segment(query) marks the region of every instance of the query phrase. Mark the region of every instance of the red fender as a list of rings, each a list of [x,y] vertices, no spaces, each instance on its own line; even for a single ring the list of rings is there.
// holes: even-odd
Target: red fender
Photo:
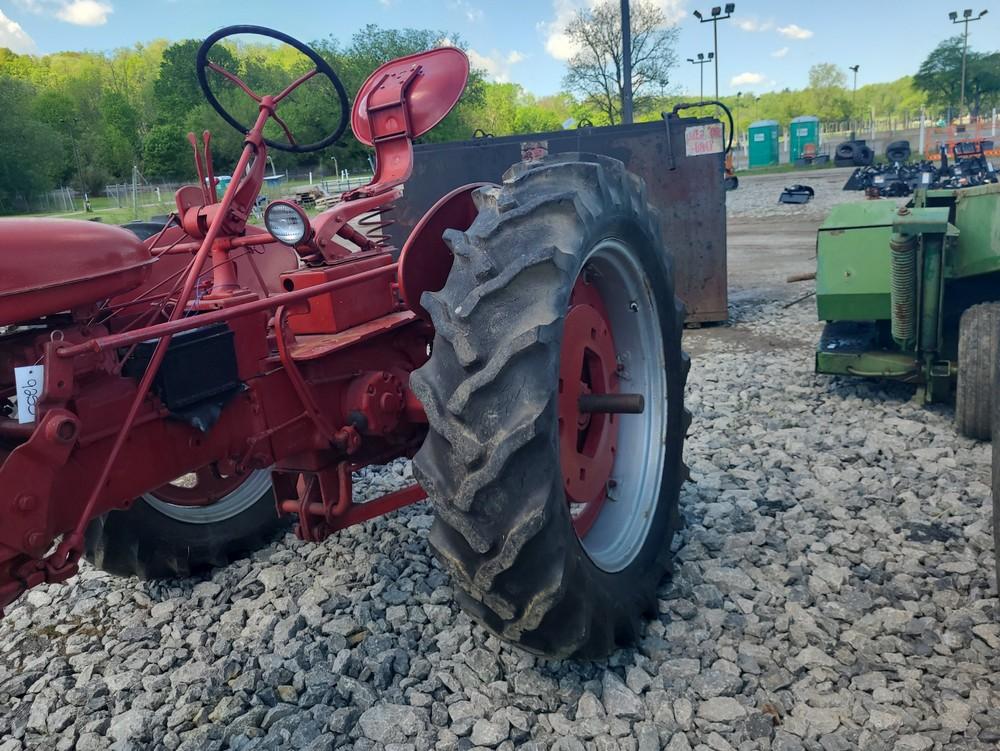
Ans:
[[[473,200],[473,191],[492,183],[478,182],[458,187],[441,198],[421,217],[408,237],[400,254],[398,278],[401,297],[406,306],[422,317],[429,320],[429,314],[420,304],[421,295],[426,291],[439,291],[444,285],[452,267],[453,255],[442,238],[445,229],[468,230],[478,214],[478,210]]]

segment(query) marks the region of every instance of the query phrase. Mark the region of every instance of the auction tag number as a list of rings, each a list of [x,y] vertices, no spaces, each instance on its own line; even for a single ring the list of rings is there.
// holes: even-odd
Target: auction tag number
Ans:
[[[721,123],[715,123],[706,125],[690,126],[685,129],[686,156],[696,156],[723,152],[723,127]]]
[[[36,405],[43,386],[44,366],[40,365],[15,367],[15,384],[16,388],[18,420],[20,424],[32,423],[36,421]]]

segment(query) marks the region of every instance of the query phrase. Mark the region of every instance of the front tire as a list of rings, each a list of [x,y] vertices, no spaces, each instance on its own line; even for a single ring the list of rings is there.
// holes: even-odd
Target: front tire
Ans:
[[[1000,303],[984,303],[970,307],[962,314],[959,325],[958,366],[956,389],[955,424],[959,434],[978,440],[990,440],[992,405],[994,401],[994,375],[1000,355]]]
[[[669,566],[683,466],[682,445],[689,418],[682,405],[689,362],[681,349],[683,308],[677,301],[655,211],[646,202],[644,184],[616,160],[593,155],[560,155],[511,167],[501,187],[483,188],[474,195],[480,213],[468,231],[445,233],[455,264],[443,290],[422,296],[436,328],[432,357],[410,380],[425,408],[431,429],[414,463],[416,476],[433,500],[437,516],[429,538],[440,560],[451,571],[460,605],[491,631],[536,653],[552,657],[599,657],[637,638],[642,614],[654,610],[656,588]],[[643,414],[579,416],[566,393],[634,391],[646,398]]]
[[[136,499],[128,509],[111,511],[93,520],[87,528],[85,555],[96,567],[119,576],[137,576],[144,579],[160,579],[188,576],[221,566],[248,555],[267,544],[288,525],[288,521],[277,516],[269,470],[255,470],[242,479],[213,477],[210,467]],[[182,505],[198,498],[199,494],[212,495],[214,504],[202,506]]]

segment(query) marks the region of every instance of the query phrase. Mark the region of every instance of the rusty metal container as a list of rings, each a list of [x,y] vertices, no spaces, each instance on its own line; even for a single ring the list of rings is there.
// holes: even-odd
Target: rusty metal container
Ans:
[[[606,127],[592,127],[436,144],[419,144],[414,147],[414,171],[392,217],[397,222],[388,230],[397,248],[401,247],[411,229],[440,196],[463,184],[480,181],[498,182],[512,164],[546,151],[550,153],[585,152],[608,155],[622,161],[630,171],[645,179],[650,203],[660,211],[662,235],[674,262],[676,293],[687,305],[689,323],[727,321],[727,275],[724,162],[721,122],[713,118],[682,118],[669,114],[659,121]]]

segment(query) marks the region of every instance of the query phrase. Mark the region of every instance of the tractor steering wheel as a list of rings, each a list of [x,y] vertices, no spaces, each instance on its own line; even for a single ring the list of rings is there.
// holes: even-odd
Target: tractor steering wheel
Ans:
[[[253,34],[276,39],[298,50],[315,64],[315,68],[297,79],[281,92],[272,97],[275,106],[301,85],[317,74],[322,74],[330,80],[338,95],[341,114],[336,128],[331,134],[319,141],[303,145],[298,144],[284,121],[275,112],[271,116],[283,130],[288,140],[288,144],[266,139],[262,139],[267,146],[283,151],[298,153],[318,151],[336,142],[344,132],[348,119],[348,98],[342,83],[328,63],[313,49],[292,37],[281,32],[265,27],[253,25],[233,25],[218,30],[205,39],[198,51],[196,61],[198,82],[208,102],[228,124],[245,135],[250,131],[249,127],[241,123],[225,110],[208,85],[207,70],[211,69],[233,83],[259,104],[263,97],[252,90],[237,76],[208,60],[208,53],[215,43],[227,37],[239,34]]]

